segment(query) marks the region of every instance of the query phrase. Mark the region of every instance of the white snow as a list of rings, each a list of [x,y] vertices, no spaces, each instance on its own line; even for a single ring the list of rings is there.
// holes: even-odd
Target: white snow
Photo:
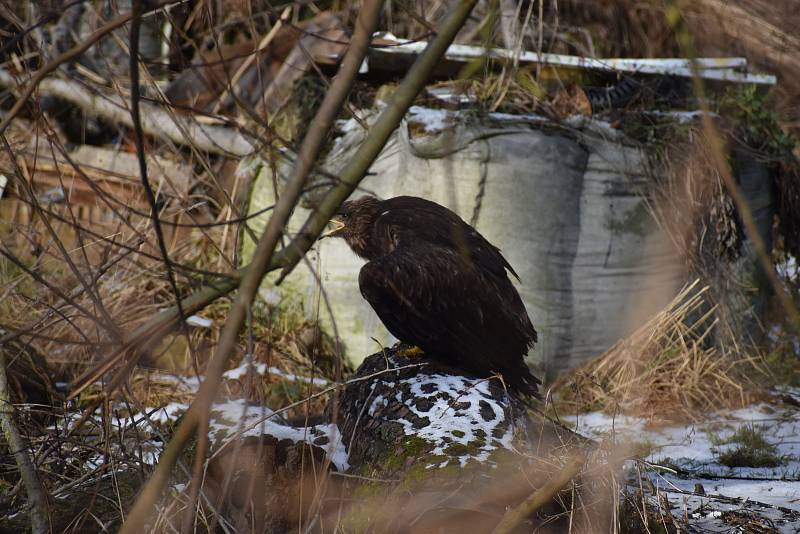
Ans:
[[[625,442],[643,444],[651,449],[646,461],[658,466],[676,467],[678,474],[663,471],[649,474],[654,484],[677,508],[672,512],[681,519],[686,512],[692,526],[718,533],[731,525],[723,522],[721,511],[747,509],[774,520],[780,532],[798,532],[800,521],[786,519],[776,506],[800,512],[800,411],[790,406],[761,403],[737,410],[728,410],[709,415],[704,421],[686,425],[670,424],[654,425],[641,418],[622,416],[615,417],[597,412],[564,418],[579,432],[590,437],[612,439],[623,446]],[[757,430],[765,440],[776,447],[776,455],[784,460],[779,467],[727,467],[719,463],[719,453],[737,445],[724,443],[742,426],[750,426]],[[692,495],[696,484],[702,484],[706,495]]]
[[[244,399],[213,403],[210,410],[209,436],[213,444],[220,447],[235,439],[251,436],[259,437],[263,435],[270,435],[280,440],[305,441],[318,446],[324,450],[339,471],[343,471],[349,468],[347,461],[348,455],[336,425],[326,424],[307,427],[292,427],[282,424],[280,416],[268,407],[250,404]],[[188,409],[188,404],[173,402],[159,408],[146,410],[152,423],[161,424],[176,420],[180,414]],[[147,447],[143,451],[145,463],[155,464],[161,452],[161,444]],[[137,421],[144,419],[144,414],[138,413],[131,416]],[[130,417],[123,422],[130,423]]]
[[[550,122],[552,120],[542,115],[532,113],[524,114],[511,114],[499,112],[493,112],[488,114],[488,118],[499,121],[519,122],[540,123]]]
[[[276,367],[269,367],[268,369],[269,373],[275,375],[280,376],[290,381],[300,381],[315,384],[313,385],[325,386],[329,384],[329,381],[325,379],[316,377],[314,378],[296,375],[291,373],[284,372],[284,371]]]
[[[246,376],[248,372],[248,368],[251,366],[250,362],[245,362],[238,367],[227,371],[222,374],[223,378],[231,380],[238,380]],[[266,363],[258,363],[253,366],[255,374],[259,375],[263,375],[267,369]]]
[[[209,328],[213,325],[213,321],[210,319],[196,315],[191,316],[187,317],[186,322],[187,325],[196,327],[201,328]]]
[[[435,109],[418,106],[411,106],[408,111],[405,119],[409,122],[413,122],[421,124],[425,126],[425,132],[434,132],[441,131],[453,126],[456,120],[458,113],[440,109]]]
[[[409,389],[411,398],[415,402],[405,402],[405,406],[417,417],[429,419],[430,424],[421,428],[416,428],[411,421],[404,418],[391,420],[401,424],[406,435],[416,437],[436,444],[430,455],[448,455],[446,449],[453,443],[473,447],[476,442],[483,442],[475,454],[471,454],[458,458],[463,467],[471,457],[479,461],[487,461],[492,451],[500,448],[511,449],[513,438],[513,423],[507,420],[507,427],[500,438],[494,437],[493,432],[506,418],[503,409],[490,393],[488,381],[448,375],[418,375],[413,377],[401,380],[396,399],[401,402],[405,384]],[[370,404],[369,415],[374,415],[379,407],[388,405],[389,400],[379,395]],[[427,411],[418,410],[416,402],[426,399],[433,400],[431,409]],[[494,414],[493,418],[488,421],[483,418],[479,407],[488,405]],[[469,408],[458,410],[453,406],[454,402],[468,404]]]
[[[315,377],[307,377],[285,372],[279,368],[272,366],[268,367],[263,363],[258,363],[253,366],[254,370],[257,375],[263,375],[267,372],[273,375],[278,376],[290,381],[310,383],[320,386],[326,386],[330,383],[326,379]],[[247,375],[250,362],[246,362],[239,366],[223,373],[223,378],[231,380],[239,380]]]
[[[675,119],[680,124],[684,124],[693,122],[702,117],[705,113],[701,110],[687,110],[683,111],[679,110],[662,111],[654,110],[645,111],[644,114],[657,117],[665,117]],[[720,116],[716,113],[710,112],[707,116],[715,118]]]
[[[651,444],[652,451],[646,460],[656,464],[667,462],[687,471],[709,473],[721,476],[753,477],[776,479],[789,477],[800,478],[800,424],[797,411],[789,409],[777,411],[774,405],[758,404],[747,408],[713,414],[706,421],[685,425],[664,425],[651,429],[644,419],[622,416],[613,417],[602,413],[592,413],[567,418],[580,434],[597,437],[607,435],[614,431],[616,440]],[[729,438],[743,425],[753,426],[760,431],[766,440],[777,447],[778,455],[786,459],[785,465],[775,468],[752,468],[746,467],[730,468],[721,465],[716,461],[720,453],[734,445],[716,444]]]
[[[777,264],[776,263],[776,268],[781,277],[786,280],[792,280],[796,278],[800,275],[800,271],[798,271],[798,267],[797,258],[790,254],[787,254],[785,260]]]
[[[784,507],[800,511],[800,483],[793,481],[765,480],[730,479],[712,479],[708,478],[686,479],[673,475],[662,475],[663,481],[679,489],[690,492],[694,491],[695,482],[702,484],[706,493],[722,495],[728,497],[754,500],[762,503]]]
[[[341,136],[351,132],[357,131],[361,129],[361,125],[358,121],[353,118],[349,119],[341,120],[336,120],[336,129],[340,132]]]
[[[174,383],[179,386],[183,391],[191,393],[192,392],[197,392],[202,382],[200,378],[196,377],[180,375],[162,374],[158,374],[158,380],[170,382]]]
[[[427,88],[426,92],[430,95],[444,102],[455,104],[466,104],[475,102],[476,98],[473,94],[462,92],[449,87],[435,87],[431,88]]]
[[[147,412],[149,414],[149,420],[154,423],[163,424],[176,420],[178,416],[188,409],[189,405],[185,403],[176,402],[172,402],[164,406],[159,408],[154,411],[148,408]],[[144,414],[138,414],[134,417],[137,421],[144,418]]]
[[[211,408],[211,417],[209,423],[209,436],[221,446],[232,440],[250,436],[271,435],[279,440],[288,439],[295,442],[306,441],[322,448],[339,471],[344,471],[349,468],[347,452],[336,425],[326,424],[307,427],[291,427],[278,422],[279,417],[270,409],[264,406],[255,406],[242,399],[213,404]]]

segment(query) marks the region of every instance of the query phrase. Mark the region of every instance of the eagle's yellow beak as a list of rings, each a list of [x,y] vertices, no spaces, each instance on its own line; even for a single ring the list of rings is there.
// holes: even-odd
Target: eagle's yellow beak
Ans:
[[[320,239],[334,236],[338,234],[343,231],[345,227],[345,223],[338,219],[331,219],[329,223],[332,227],[332,228],[321,235]]]

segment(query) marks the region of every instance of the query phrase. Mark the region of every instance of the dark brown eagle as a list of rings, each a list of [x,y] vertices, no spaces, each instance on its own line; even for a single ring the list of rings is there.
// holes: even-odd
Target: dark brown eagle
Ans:
[[[428,356],[483,377],[499,372],[510,387],[524,394],[536,396],[539,382],[524,362],[524,357],[538,339],[519,294],[507,274],[519,278],[497,248],[451,210],[422,198],[402,196],[382,201],[370,195],[344,202],[332,222],[336,227],[326,235],[342,236],[355,253],[368,261],[360,270],[359,283],[361,292],[390,332],[402,342],[418,347]]]

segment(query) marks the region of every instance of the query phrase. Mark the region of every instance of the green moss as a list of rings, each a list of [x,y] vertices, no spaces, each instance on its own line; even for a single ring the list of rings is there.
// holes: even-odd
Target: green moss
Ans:
[[[737,448],[721,453],[718,458],[719,463],[728,467],[777,467],[784,463],[781,458],[769,450],[753,449],[746,447],[737,447]]]
[[[426,452],[432,448],[432,444],[428,441],[422,438],[416,436],[412,436],[402,442],[402,446],[406,457],[413,456],[418,456],[423,453]]]
[[[374,525],[387,524],[392,518],[386,514],[390,510],[396,510],[396,505],[388,495],[384,487],[375,483],[365,483],[354,490],[352,494],[354,504],[348,508],[346,516],[342,520],[339,532],[354,534],[366,533],[374,531]]]
[[[404,473],[402,481],[398,487],[399,491],[411,490],[420,484],[425,483],[435,477],[438,480],[454,480],[464,473],[459,461],[454,461],[451,457],[444,455],[431,455],[424,458],[425,462],[420,462],[412,466]]]
[[[484,437],[477,437],[477,438],[469,442],[468,441],[468,446],[477,449],[477,452],[480,452],[480,448],[481,450],[485,445],[486,447],[486,441]]]
[[[306,133],[306,129],[313,119],[323,100],[328,88],[324,80],[314,73],[302,77],[294,86],[292,99],[295,106],[297,118],[297,122],[295,126],[294,139],[303,139]],[[323,152],[320,159],[324,158],[325,154]]]
[[[190,440],[187,445],[184,449],[182,453],[182,458],[183,462],[187,465],[192,465],[196,454],[197,446],[197,439],[195,434]],[[225,439],[223,437],[218,439]]]
[[[434,458],[428,458],[425,464],[420,463],[410,467],[409,470],[404,473],[403,479],[399,487],[404,490],[411,488],[421,481],[429,479],[432,475],[433,471],[427,467],[426,463],[438,463],[432,459]],[[439,464],[440,463],[447,460],[445,457],[437,458]]]
[[[455,456],[463,456],[468,454],[468,448],[466,445],[459,443],[450,443],[444,450],[445,454],[450,457]]]
[[[405,463],[405,457],[401,455],[397,454],[388,454],[385,458],[384,462],[382,462],[384,466],[385,472],[392,473],[399,471],[404,467]]]
[[[674,359],[682,354],[682,348],[673,346],[666,349],[658,354],[653,360],[648,363],[648,367],[652,369],[660,366],[669,361]]]
[[[445,454],[451,457],[474,456],[480,453],[483,446],[485,446],[485,441],[481,440],[473,440],[466,444],[456,443],[449,444],[444,450]]]
[[[417,436],[410,436],[399,442],[398,446],[387,453],[378,464],[376,476],[385,477],[393,476],[397,473],[403,471],[409,464],[414,465],[419,459],[424,459],[426,465],[429,464],[429,456],[425,455],[435,446],[430,442]],[[378,430],[380,435],[379,440],[389,443],[394,442],[397,430],[390,425],[386,425]]]
[[[453,460],[446,455],[428,455],[422,457],[420,461],[408,467],[403,473],[392,477],[401,480],[396,484],[388,484],[377,482],[366,482],[355,488],[351,494],[353,503],[342,523],[342,532],[352,533],[373,532],[376,525],[388,525],[392,523],[394,514],[410,491],[414,491],[435,479],[434,484],[439,485],[448,480],[456,480],[463,472],[459,462],[440,468],[428,468],[429,465],[437,465]],[[419,449],[419,438],[412,438],[408,441],[418,442],[408,444],[412,450]],[[386,461],[391,463],[396,461],[387,456]],[[425,442],[428,447],[432,444]],[[389,455],[399,457],[403,455]]]
[[[359,501],[382,496],[386,494],[387,485],[377,482],[365,482],[365,483],[358,485],[351,494],[354,501]]]

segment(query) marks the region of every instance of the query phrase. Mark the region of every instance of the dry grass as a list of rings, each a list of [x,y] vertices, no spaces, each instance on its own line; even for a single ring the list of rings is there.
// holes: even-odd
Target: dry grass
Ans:
[[[225,380],[219,394],[219,400],[244,399],[260,405],[278,408],[295,405],[284,413],[288,418],[322,414],[328,401],[328,396],[313,396],[336,380],[336,358],[331,341],[320,333],[320,329],[310,322],[292,323],[279,323],[270,328],[254,328],[258,341],[253,342],[253,367],[244,371],[248,332],[244,332],[231,366],[239,371]],[[190,351],[183,336],[173,335],[163,343],[160,358],[149,360],[148,365],[134,368],[123,389],[111,393],[111,401],[119,403],[129,402],[136,409],[162,407],[171,403],[190,404],[196,395],[198,377],[192,359],[192,353],[201,363],[207,360],[222,323],[217,321],[210,329],[191,333],[194,350]],[[104,395],[104,384],[96,383],[80,396],[83,403]],[[341,372],[345,377],[350,370],[343,361]],[[204,375],[201,367],[200,378]]]
[[[714,347],[708,341],[713,329],[720,326],[714,316],[715,308],[706,303],[707,287],[699,288],[696,281],[682,290],[671,303],[626,339],[620,341],[600,356],[586,363],[558,382],[554,388],[559,391],[564,405],[578,411],[602,409],[606,411],[659,419],[694,420],[713,410],[742,407],[765,395],[756,380],[758,376],[767,376],[757,357],[747,356],[740,346]]]

